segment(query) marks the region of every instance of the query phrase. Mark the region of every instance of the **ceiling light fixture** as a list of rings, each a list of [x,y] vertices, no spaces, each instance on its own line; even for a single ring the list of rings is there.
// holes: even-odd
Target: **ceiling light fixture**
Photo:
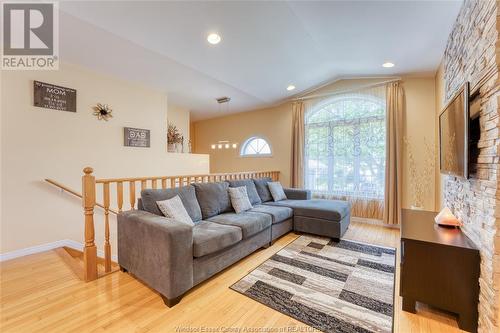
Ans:
[[[207,36],[207,41],[211,44],[215,45],[219,43],[220,43],[221,39],[220,35],[219,35],[215,33],[212,33]]]
[[[295,89],[296,87],[294,85],[290,85],[287,87],[287,91],[291,91]]]
[[[395,64],[390,62],[386,62],[381,65],[385,68],[391,68],[395,66]]]
[[[215,150],[216,149],[221,149],[226,148],[224,149],[229,149],[231,148],[236,149],[238,145],[237,143],[232,143],[226,140],[219,140],[216,144],[212,144],[210,145],[211,149]]]

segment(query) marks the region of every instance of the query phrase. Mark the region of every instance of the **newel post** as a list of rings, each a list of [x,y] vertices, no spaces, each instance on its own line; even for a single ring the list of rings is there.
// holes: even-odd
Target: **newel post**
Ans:
[[[94,208],[96,201],[95,197],[96,189],[95,177],[92,174],[94,169],[87,167],[83,169],[84,174],[82,180],[82,201],[84,210],[85,226],[85,244],[83,253],[84,259],[84,279],[88,282],[97,279],[97,249],[94,240]]]

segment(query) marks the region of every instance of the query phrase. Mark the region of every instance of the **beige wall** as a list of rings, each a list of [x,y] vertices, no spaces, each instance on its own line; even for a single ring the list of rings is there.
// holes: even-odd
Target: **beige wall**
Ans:
[[[72,65],[62,64],[60,71],[2,71],[1,108],[2,205],[1,218],[1,253],[65,239],[83,242],[83,218],[80,200],[60,191],[42,180],[52,178],[80,192],[82,169],[86,166],[93,166],[97,178],[132,176],[196,174],[209,172],[208,155],[166,154],[166,134],[167,98],[164,93],[97,73]],[[77,113],[72,113],[33,107],[33,79],[77,89]],[[132,148],[123,146],[123,126],[151,129],[151,148]],[[109,104],[113,109],[113,118],[107,122],[97,120],[92,114],[92,106],[99,102]],[[96,217],[97,246],[102,247],[103,222],[102,215],[99,211]],[[115,220],[111,220],[112,240],[116,241]]]
[[[210,168],[212,172],[251,171],[277,170],[281,171],[280,180],[288,186],[290,177],[291,135],[291,119],[290,104],[284,104],[278,107],[236,114],[225,117],[215,118],[194,123],[196,141],[195,146],[195,153],[201,153],[210,154],[211,163]],[[272,157],[239,157],[240,145],[248,138],[256,135],[264,137],[271,143]],[[238,148],[211,150],[210,145],[225,140],[238,144]]]
[[[201,121],[194,123],[194,128],[196,140],[195,152],[210,154],[211,166],[211,172],[219,172],[275,169],[281,171],[281,181],[287,186],[290,181],[291,132],[291,103],[285,103],[277,107],[247,112]],[[434,77],[408,77],[403,80],[405,88],[407,104],[406,133],[413,147],[417,163],[417,168],[421,169],[424,154],[423,137],[433,146],[435,139],[435,110]],[[269,139],[273,149],[273,157],[243,158],[239,156],[239,150],[211,150],[210,145],[221,140],[227,140],[241,144],[246,139],[253,135],[261,135]],[[386,80],[377,78],[369,79],[353,79],[341,80],[317,90],[310,94],[321,94],[333,91],[340,91],[363,86]],[[406,208],[411,206],[411,191],[408,172],[404,172],[404,184],[403,203]],[[430,191],[425,200],[425,208],[434,210],[435,200],[434,191]],[[432,176],[430,183],[432,189],[435,185],[435,180]]]
[[[185,152],[187,152],[187,140],[190,140],[190,110],[173,104],[169,102],[168,105],[168,113],[167,117],[168,121],[174,124],[179,130],[181,134],[185,140]]]
[[[431,148],[435,157],[437,152],[435,148],[435,90],[433,77],[417,78],[410,77],[403,80],[406,99],[406,109],[404,134],[409,141],[409,145],[405,145],[403,152],[403,207],[408,208],[413,204],[412,195],[412,187],[410,181],[408,156],[410,147],[414,157],[418,178],[420,178],[425,167],[425,163],[435,159],[425,147],[424,140]],[[435,210],[435,168],[428,174],[429,181],[428,185],[430,190],[426,192],[423,200],[424,208],[428,210]]]

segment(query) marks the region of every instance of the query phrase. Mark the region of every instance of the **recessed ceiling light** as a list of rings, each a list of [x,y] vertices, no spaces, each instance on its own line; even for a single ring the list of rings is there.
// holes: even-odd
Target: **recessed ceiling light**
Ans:
[[[296,87],[294,85],[290,85],[287,87],[287,91],[291,91],[295,89]]]
[[[390,68],[395,66],[395,64],[390,62],[386,62],[381,65],[386,68]]]
[[[214,45],[219,43],[221,40],[221,36],[215,33],[212,33],[207,36],[207,40],[209,43]]]

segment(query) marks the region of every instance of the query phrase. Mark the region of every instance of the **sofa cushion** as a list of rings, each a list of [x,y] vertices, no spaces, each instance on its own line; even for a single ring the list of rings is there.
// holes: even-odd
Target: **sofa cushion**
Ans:
[[[235,244],[242,240],[242,232],[240,228],[233,226],[225,225],[206,221],[202,221],[193,227],[193,253],[194,257],[201,257],[218,251]]]
[[[194,187],[190,185],[181,188],[161,189],[146,189],[141,192],[141,200],[140,200],[142,209],[151,213],[161,216],[164,216],[158,207],[156,202],[170,199],[178,195],[192,220],[195,222],[201,221],[202,217],[201,210],[196,197]]]
[[[273,200],[272,196],[270,192],[267,184],[268,182],[272,182],[272,179],[268,177],[264,177],[266,178],[255,179],[253,180],[258,194],[261,200],[261,202],[265,202]]]
[[[244,180],[234,180],[228,181],[230,187],[238,187],[245,186],[246,188],[249,199],[252,205],[260,204],[261,203],[261,199],[258,193],[255,185],[253,180],[251,179],[248,179]]]
[[[196,197],[198,200],[199,205],[201,209],[202,218],[205,220],[211,217],[222,213],[227,212],[232,210],[232,208],[228,192],[229,183],[225,182],[218,182],[216,183],[196,183],[192,184],[195,189]]]
[[[258,213],[254,212],[244,212],[239,214],[233,213],[228,213],[222,214],[209,218],[208,221],[209,221],[225,225],[235,226],[241,228],[243,239],[248,238],[255,234],[271,226],[272,222],[271,216],[267,214]]]
[[[276,202],[269,202],[265,205],[291,207],[294,211],[294,215],[329,220],[338,222],[347,215],[350,213],[350,205],[347,201],[314,199],[312,200],[288,200],[290,199]]]
[[[258,205],[249,211],[254,212],[264,213],[266,214],[271,215],[273,224],[279,223],[284,221],[292,217],[293,216],[293,212],[292,208],[281,206],[262,205]]]

